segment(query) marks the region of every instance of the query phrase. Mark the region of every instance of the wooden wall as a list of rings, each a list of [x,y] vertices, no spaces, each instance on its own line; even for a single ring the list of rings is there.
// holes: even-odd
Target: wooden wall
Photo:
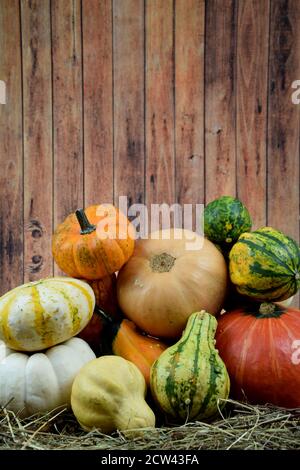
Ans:
[[[118,195],[127,195],[130,202],[204,203],[224,194],[236,195],[249,207],[257,227],[267,223],[299,239],[299,106],[293,104],[291,83],[300,77],[300,0],[109,0],[0,0],[0,78],[7,84],[7,104],[0,107],[0,294],[20,283],[57,273],[51,255],[51,235],[54,227],[76,208],[94,203],[118,201]]]

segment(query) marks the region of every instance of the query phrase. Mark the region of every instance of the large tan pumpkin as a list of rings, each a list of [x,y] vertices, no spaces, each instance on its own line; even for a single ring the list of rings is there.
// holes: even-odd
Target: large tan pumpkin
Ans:
[[[155,232],[148,240],[138,240],[133,255],[120,271],[117,280],[117,292],[119,304],[126,316],[133,321],[144,331],[154,336],[169,338],[175,338],[180,336],[189,316],[196,311],[205,310],[214,315],[218,314],[222,307],[226,292],[227,284],[227,268],[223,256],[211,242],[190,231],[179,229],[170,230],[170,239],[162,239],[167,236],[168,231]]]

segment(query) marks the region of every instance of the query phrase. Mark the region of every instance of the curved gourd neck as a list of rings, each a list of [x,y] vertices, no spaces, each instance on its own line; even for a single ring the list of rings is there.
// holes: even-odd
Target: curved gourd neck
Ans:
[[[215,317],[203,310],[203,311],[192,314],[189,318],[184,332],[180,341],[184,341],[188,339],[191,333],[195,334],[196,336],[200,334],[205,338],[207,339],[208,344],[214,344],[214,337],[216,332],[217,324]],[[206,331],[208,334],[201,334]]]

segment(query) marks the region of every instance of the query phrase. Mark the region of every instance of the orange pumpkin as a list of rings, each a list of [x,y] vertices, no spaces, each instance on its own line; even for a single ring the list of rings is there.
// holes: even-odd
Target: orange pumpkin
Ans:
[[[218,324],[216,336],[216,346],[227,368],[231,383],[231,394],[234,399],[246,400],[254,404],[260,404],[271,403],[278,406],[289,408],[300,408],[300,310],[293,308],[289,308],[273,303],[248,302],[248,304],[221,315]]]
[[[57,228],[53,236],[52,245],[52,250],[53,256],[58,266],[67,274],[72,277],[92,280],[99,279],[118,271],[130,257],[134,248],[134,230],[132,225],[124,215],[118,209],[111,205],[96,205],[88,207],[85,211],[81,209],[70,215]]]
[[[170,231],[167,239],[168,233],[164,231],[151,234],[151,238],[147,240],[138,240],[133,255],[120,271],[117,280],[117,292],[119,305],[126,316],[131,320],[142,330],[153,336],[164,338],[176,338],[180,336],[189,316],[194,312],[204,310],[216,316],[222,308],[227,288],[227,270],[224,258],[213,243],[194,233],[186,230],[176,229]]]
[[[100,307],[115,319],[119,318],[116,293],[116,274],[111,275],[99,280],[87,281],[92,288],[94,292],[96,300],[96,305]],[[87,342],[96,354],[99,354],[101,338],[104,325],[103,320],[100,315],[94,312],[91,319],[85,328],[80,333],[78,336]]]
[[[134,363],[141,371],[148,387],[150,384],[150,371],[151,367],[154,362],[168,346],[159,339],[143,334],[132,321],[125,319],[119,320],[113,319],[109,316],[103,310],[96,307],[95,313],[96,312],[105,324],[105,339],[108,339],[113,353],[126,359]]]

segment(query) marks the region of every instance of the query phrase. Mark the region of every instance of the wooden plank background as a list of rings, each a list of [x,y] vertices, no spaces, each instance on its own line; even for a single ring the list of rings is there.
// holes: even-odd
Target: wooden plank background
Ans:
[[[130,203],[205,203],[223,194],[237,195],[251,210],[255,227],[270,224],[299,240],[299,106],[292,104],[292,82],[300,78],[300,0],[0,0],[0,77],[7,85],[7,104],[0,107],[0,294],[23,282],[58,273],[51,256],[51,235],[54,227],[76,208],[94,203],[118,201],[119,195],[127,195]]]

